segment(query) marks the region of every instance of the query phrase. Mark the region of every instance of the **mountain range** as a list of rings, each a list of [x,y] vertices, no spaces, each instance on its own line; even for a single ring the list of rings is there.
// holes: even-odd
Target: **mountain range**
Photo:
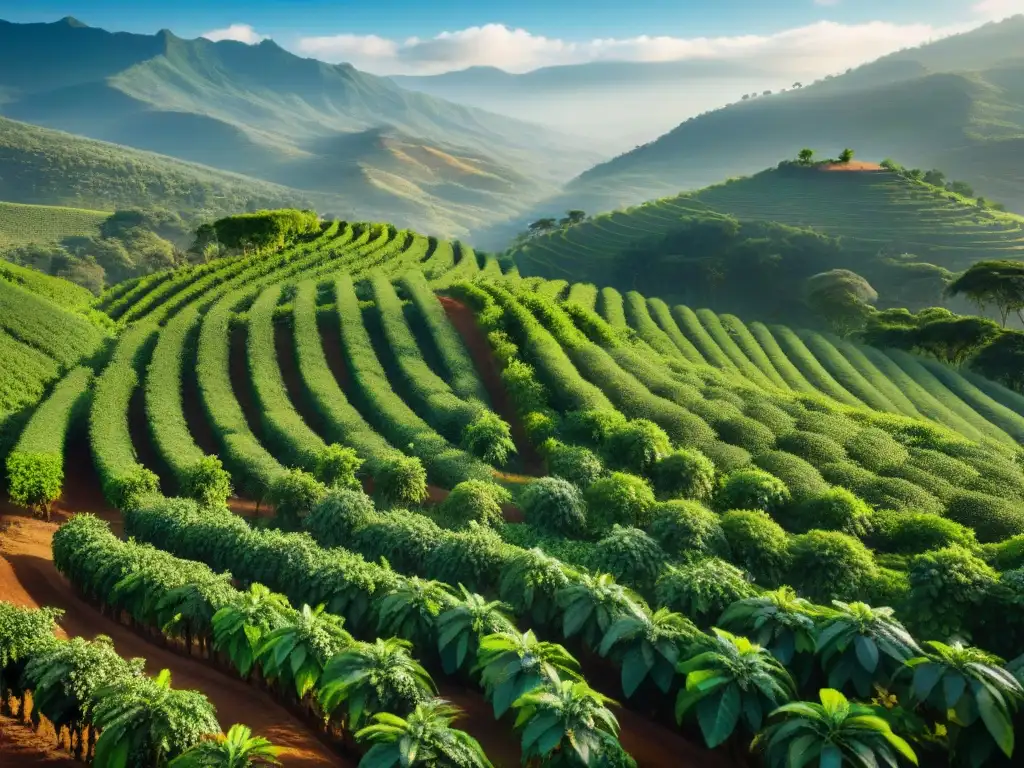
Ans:
[[[310,193],[336,195],[341,209],[355,201],[384,217],[450,235],[512,214],[557,189],[560,183],[601,159],[599,154],[579,148],[584,142],[551,130],[401,88],[388,79],[363,73],[348,65],[334,65],[295,56],[268,39],[253,46],[233,41],[184,40],[165,29],[154,35],[113,33],[67,18],[51,24],[0,24],[0,114],[11,119],[197,162]]]

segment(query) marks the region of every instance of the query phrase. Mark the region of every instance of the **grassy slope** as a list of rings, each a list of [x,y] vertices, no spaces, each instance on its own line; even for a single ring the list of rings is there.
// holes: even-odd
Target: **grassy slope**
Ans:
[[[0,202],[0,248],[7,246],[31,242],[58,242],[68,236],[96,234],[102,221],[110,214],[108,212],[68,207],[29,205],[5,202]]]
[[[612,259],[641,239],[649,239],[672,230],[681,216],[730,215],[743,219],[771,221],[810,228],[835,236],[842,236],[852,250],[915,253],[920,259],[955,271],[980,258],[1024,258],[1024,217],[989,211],[981,212],[964,198],[954,199],[930,186],[912,182],[886,171],[832,172],[805,169],[771,170],[688,194],[654,200],[629,209],[602,214],[576,226],[535,239],[512,252],[523,273],[554,277],[569,277],[598,284],[608,281]]]

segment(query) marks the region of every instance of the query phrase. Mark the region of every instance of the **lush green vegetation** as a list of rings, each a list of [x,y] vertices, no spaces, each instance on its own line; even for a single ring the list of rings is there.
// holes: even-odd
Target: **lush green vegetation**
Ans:
[[[69,236],[86,236],[99,233],[100,223],[109,216],[107,212],[75,208],[0,202],[0,250],[12,245],[34,242],[58,242]]]
[[[1023,692],[1003,663],[1020,655],[1024,476],[1019,460],[1024,418],[1019,395],[943,362],[807,329],[757,323],[604,287],[487,271],[463,245],[429,277],[419,269],[443,244],[383,224],[328,222],[207,266],[152,275],[103,296],[94,306],[117,320],[112,348],[62,378],[27,424],[7,466],[12,497],[43,512],[59,492],[68,440],[87,403],[90,450],[105,494],[125,515],[127,543],[87,516],[67,522],[54,539],[58,567],[89,596],[174,639],[226,653],[239,676],[257,670],[279,696],[316,707],[366,749],[388,754],[411,728],[451,745],[450,717],[425,670],[473,686],[498,718],[515,709],[522,755],[574,765],[627,765],[611,700],[677,719],[684,735],[712,746],[748,744],[758,734],[770,762],[789,747],[783,725],[814,730],[843,696],[881,718],[859,747],[884,760],[885,746],[969,765],[1012,755],[1012,718]],[[954,718],[913,681],[919,667],[953,677],[978,667],[992,689],[966,684]],[[377,664],[405,675],[402,689],[354,692],[349,675]],[[510,476],[502,468],[513,448],[531,450],[543,476]],[[267,508],[256,523],[227,510],[233,495]],[[314,626],[327,645],[306,649],[299,635]],[[97,345],[105,333],[83,314],[63,313],[95,331]],[[260,625],[253,602],[278,605]],[[542,674],[522,661],[543,659]]]

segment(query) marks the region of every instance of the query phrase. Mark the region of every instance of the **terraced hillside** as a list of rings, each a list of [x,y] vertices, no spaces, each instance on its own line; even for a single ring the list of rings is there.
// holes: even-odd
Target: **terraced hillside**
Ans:
[[[14,203],[0,202],[0,249],[10,246],[32,242],[58,242],[66,237],[80,235],[84,236],[97,234],[101,223],[110,215],[106,212],[85,209],[50,206],[26,205]]]
[[[831,685],[852,698],[867,698],[901,663],[925,652],[908,633],[895,650],[851,628],[858,645],[836,658],[814,647],[839,621],[861,628],[858,608],[822,608],[834,599],[892,606],[867,623],[903,632],[898,619],[919,641],[968,633],[977,645],[1006,657],[1017,655],[1024,478],[1019,462],[1020,397],[923,361],[789,329],[765,327],[593,285],[504,273],[466,247],[380,224],[327,222],[278,252],[233,257],[113,288],[95,303],[118,328],[110,359],[65,376],[26,426],[7,468],[31,465],[60,485],[59,469],[88,461],[72,435],[83,432],[105,498],[123,514],[123,542],[103,522],[75,518],[54,536],[55,563],[71,582],[99,601],[202,653],[224,628],[215,616],[226,607],[239,645],[215,646],[229,652],[231,674],[248,672],[254,663],[288,700],[316,700],[339,734],[370,711],[406,715],[435,691],[466,709],[465,730],[482,744],[495,766],[552,759],[556,748],[574,765],[714,764],[731,760],[724,753],[706,753],[693,743],[750,738],[764,724],[764,712],[787,700],[817,697],[818,682],[794,672],[821,663]],[[707,659],[751,656],[779,686],[743,694],[737,681],[672,720],[677,694],[686,705]],[[414,669],[415,658],[432,676],[368,699],[340,681],[354,669]],[[593,712],[586,755],[577,754],[558,706],[581,706]],[[255,585],[278,592],[284,616],[277,630],[255,625],[258,604],[271,599]],[[782,611],[805,634],[762,632],[762,612]],[[249,632],[280,631],[289,641],[252,648]],[[1008,696],[1024,698],[1018,683],[989,660]],[[125,582],[110,591],[107,574],[89,566],[103,557]],[[313,626],[334,639],[310,649],[299,638]],[[522,660],[540,656],[551,666],[538,673]],[[765,644],[752,649],[714,626]],[[753,696],[742,720],[733,699]],[[170,624],[161,611],[188,603]]]
[[[510,253],[524,274],[556,278],[570,275],[600,284],[611,283],[615,259],[624,252],[671,232],[683,217],[727,215],[743,220],[764,221],[809,228],[842,239],[843,247],[850,255],[850,268],[863,273],[870,267],[863,262],[881,253],[892,256],[909,253],[921,260],[955,272],[983,258],[1019,258],[1024,256],[1024,219],[1016,215],[978,209],[974,202],[883,170],[840,172],[784,167],[688,193],[649,202],[635,207],[594,216],[583,223],[531,239]]]

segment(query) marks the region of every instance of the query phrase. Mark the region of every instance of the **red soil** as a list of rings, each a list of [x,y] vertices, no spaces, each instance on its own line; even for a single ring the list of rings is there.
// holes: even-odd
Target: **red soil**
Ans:
[[[864,161],[851,161],[848,163],[834,163],[817,166],[818,169],[825,172],[843,172],[866,171],[880,171],[884,170],[882,166],[876,163]]]
[[[61,623],[65,636],[93,638],[101,633],[111,637],[119,654],[125,658],[142,657],[147,659],[146,669],[151,675],[169,668],[175,687],[202,691],[216,708],[218,718],[225,729],[234,723],[243,723],[285,749],[283,762],[289,766],[326,766],[355,765],[356,761],[333,753],[286,710],[272,701],[268,695],[211,667],[205,662],[180,656],[169,649],[148,642],[125,626],[100,614],[78,597],[70,585],[54,568],[51,557],[50,540],[58,525],[45,523],[5,509],[0,521],[10,524],[0,546],[0,595],[17,604],[29,606],[56,606],[66,611]]]
[[[439,300],[444,308],[449,319],[462,337],[469,351],[495,411],[510,425],[514,442],[526,474],[536,476],[544,475],[544,463],[531,444],[502,383],[498,366],[486,337],[478,325],[471,309],[464,304],[450,297],[438,296]]]
[[[12,718],[0,716],[0,765],[9,765],[21,768],[33,768],[37,766],[46,766],[46,768],[81,768],[81,764],[56,747],[56,739],[50,726],[43,724],[38,732]]]
[[[323,350],[329,367],[342,390],[346,393],[350,392],[351,382],[342,351],[342,344],[339,323],[331,321],[318,322]]]

